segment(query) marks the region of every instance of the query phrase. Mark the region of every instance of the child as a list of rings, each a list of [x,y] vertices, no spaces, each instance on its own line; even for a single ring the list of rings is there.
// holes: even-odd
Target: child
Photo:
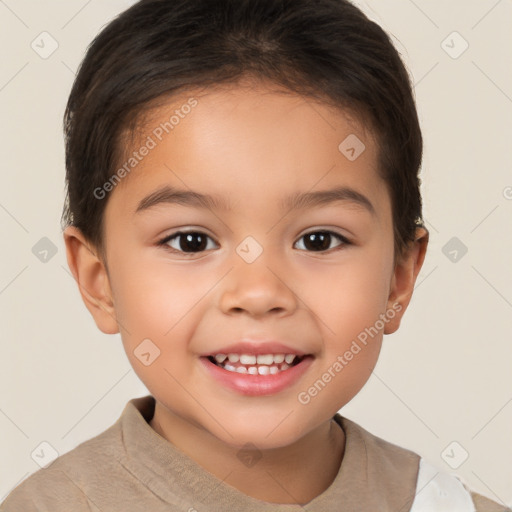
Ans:
[[[102,333],[120,333],[130,364],[152,395],[130,400],[118,421],[105,432],[79,445],[21,483],[0,507],[4,512],[25,511],[311,511],[502,511],[506,508],[469,490],[453,475],[439,471],[413,452],[384,441],[337,413],[365,385],[377,361],[383,336],[396,331],[408,305],[426,253],[428,234],[422,223],[419,171],[423,143],[407,72],[386,34],[347,0],[142,0],[111,22],[92,43],[77,75],[65,116],[68,200],[64,214],[67,258],[85,304]]]

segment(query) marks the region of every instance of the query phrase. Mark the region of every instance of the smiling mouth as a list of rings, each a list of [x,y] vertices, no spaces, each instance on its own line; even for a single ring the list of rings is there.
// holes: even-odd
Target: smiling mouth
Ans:
[[[261,355],[243,354],[218,354],[214,356],[207,356],[208,360],[217,366],[227,371],[243,374],[256,375],[273,375],[287,370],[292,367],[297,365],[310,355],[300,356],[296,354],[265,354]]]

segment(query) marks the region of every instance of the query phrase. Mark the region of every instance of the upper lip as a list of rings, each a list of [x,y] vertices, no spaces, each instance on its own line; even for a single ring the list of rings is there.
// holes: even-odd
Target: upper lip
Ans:
[[[203,354],[203,357],[212,356],[219,354],[247,354],[254,355],[277,354],[294,354],[301,357],[308,354],[303,351],[281,342],[270,340],[262,340],[260,341],[239,341],[215,350],[205,354]]]

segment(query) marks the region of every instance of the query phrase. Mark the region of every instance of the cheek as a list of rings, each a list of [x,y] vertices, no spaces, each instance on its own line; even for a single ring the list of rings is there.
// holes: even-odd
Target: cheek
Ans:
[[[360,330],[373,325],[381,313],[385,312],[391,279],[392,254],[388,257],[382,257],[383,247],[379,250],[354,252],[345,264],[333,267],[319,280],[312,281],[310,288],[317,304],[319,317],[336,333],[335,337],[346,339],[347,336],[357,335]]]
[[[368,261],[362,256],[357,262],[353,261],[346,269],[339,268],[336,275],[323,283],[330,290],[322,295],[319,284],[313,285],[317,297],[316,308],[319,329],[322,333],[324,350],[317,374],[303,391],[301,404],[307,403],[321,414],[333,414],[352,399],[366,383],[372,372],[378,359],[382,342],[382,321],[380,316],[385,312],[388,286],[390,277],[384,269],[387,265],[381,265],[374,259]]]
[[[116,267],[112,280],[114,292],[116,315],[127,331],[134,334],[150,337],[164,338],[167,333],[183,318],[189,314],[200,299],[208,291],[209,285],[205,280],[192,278],[190,273],[186,272],[184,267],[166,265],[164,261],[156,258],[151,261],[142,259],[135,261],[126,260]]]
[[[131,365],[139,377],[152,392],[157,393],[160,388],[171,389],[175,385],[171,375],[188,374],[191,370],[192,358],[189,358],[188,343],[193,333],[194,322],[198,322],[197,314],[199,310],[194,307],[208,289],[206,285],[198,286],[181,270],[171,270],[169,265],[161,264],[154,261],[150,264],[145,264],[142,260],[131,261],[117,267],[113,281],[118,299],[114,305],[118,322],[122,325],[121,334],[124,349]]]

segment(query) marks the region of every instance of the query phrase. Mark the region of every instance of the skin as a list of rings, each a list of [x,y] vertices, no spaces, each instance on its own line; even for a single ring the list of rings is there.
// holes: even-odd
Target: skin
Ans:
[[[80,292],[99,329],[108,335],[120,332],[127,356],[137,374],[157,401],[151,428],[220,479],[251,497],[274,503],[307,503],[325,490],[335,478],[343,458],[345,443],[344,432],[332,420],[333,415],[354,397],[366,383],[378,359],[384,334],[395,332],[408,305],[425,256],[429,234],[421,227],[403,258],[394,261],[391,203],[387,188],[377,172],[377,145],[371,133],[347,113],[263,83],[240,83],[176,97],[147,115],[139,143],[126,148],[131,152],[192,95],[199,103],[137,166],[110,194],[105,213],[106,262],[74,226],[64,231],[69,266],[79,286]],[[198,356],[216,350],[243,336],[277,339],[314,356],[311,366],[296,384],[274,395],[249,397],[226,388],[206,374]],[[224,197],[231,204],[229,210],[201,208],[163,203],[140,213],[134,213],[140,200],[164,184]],[[352,360],[306,406],[298,401],[298,393],[306,391],[351,345],[358,335],[399,303],[401,308]],[[293,193],[331,189],[341,185],[350,186],[365,195],[374,206],[375,216],[356,203],[346,201],[289,212],[279,207],[279,201]],[[207,249],[189,256],[157,245],[161,239],[182,229],[199,231],[209,236]],[[343,244],[333,235],[327,252],[311,249],[303,235],[323,229],[344,235],[351,243]],[[349,134],[356,134],[367,148],[355,161],[349,161],[337,148]],[[147,337],[162,351],[151,365],[143,366],[133,351]],[[249,265],[235,250],[248,235],[261,245],[263,253]],[[257,447],[262,457],[254,467],[245,467],[235,455],[248,441]],[[179,237],[168,243],[177,251],[181,246]]]

